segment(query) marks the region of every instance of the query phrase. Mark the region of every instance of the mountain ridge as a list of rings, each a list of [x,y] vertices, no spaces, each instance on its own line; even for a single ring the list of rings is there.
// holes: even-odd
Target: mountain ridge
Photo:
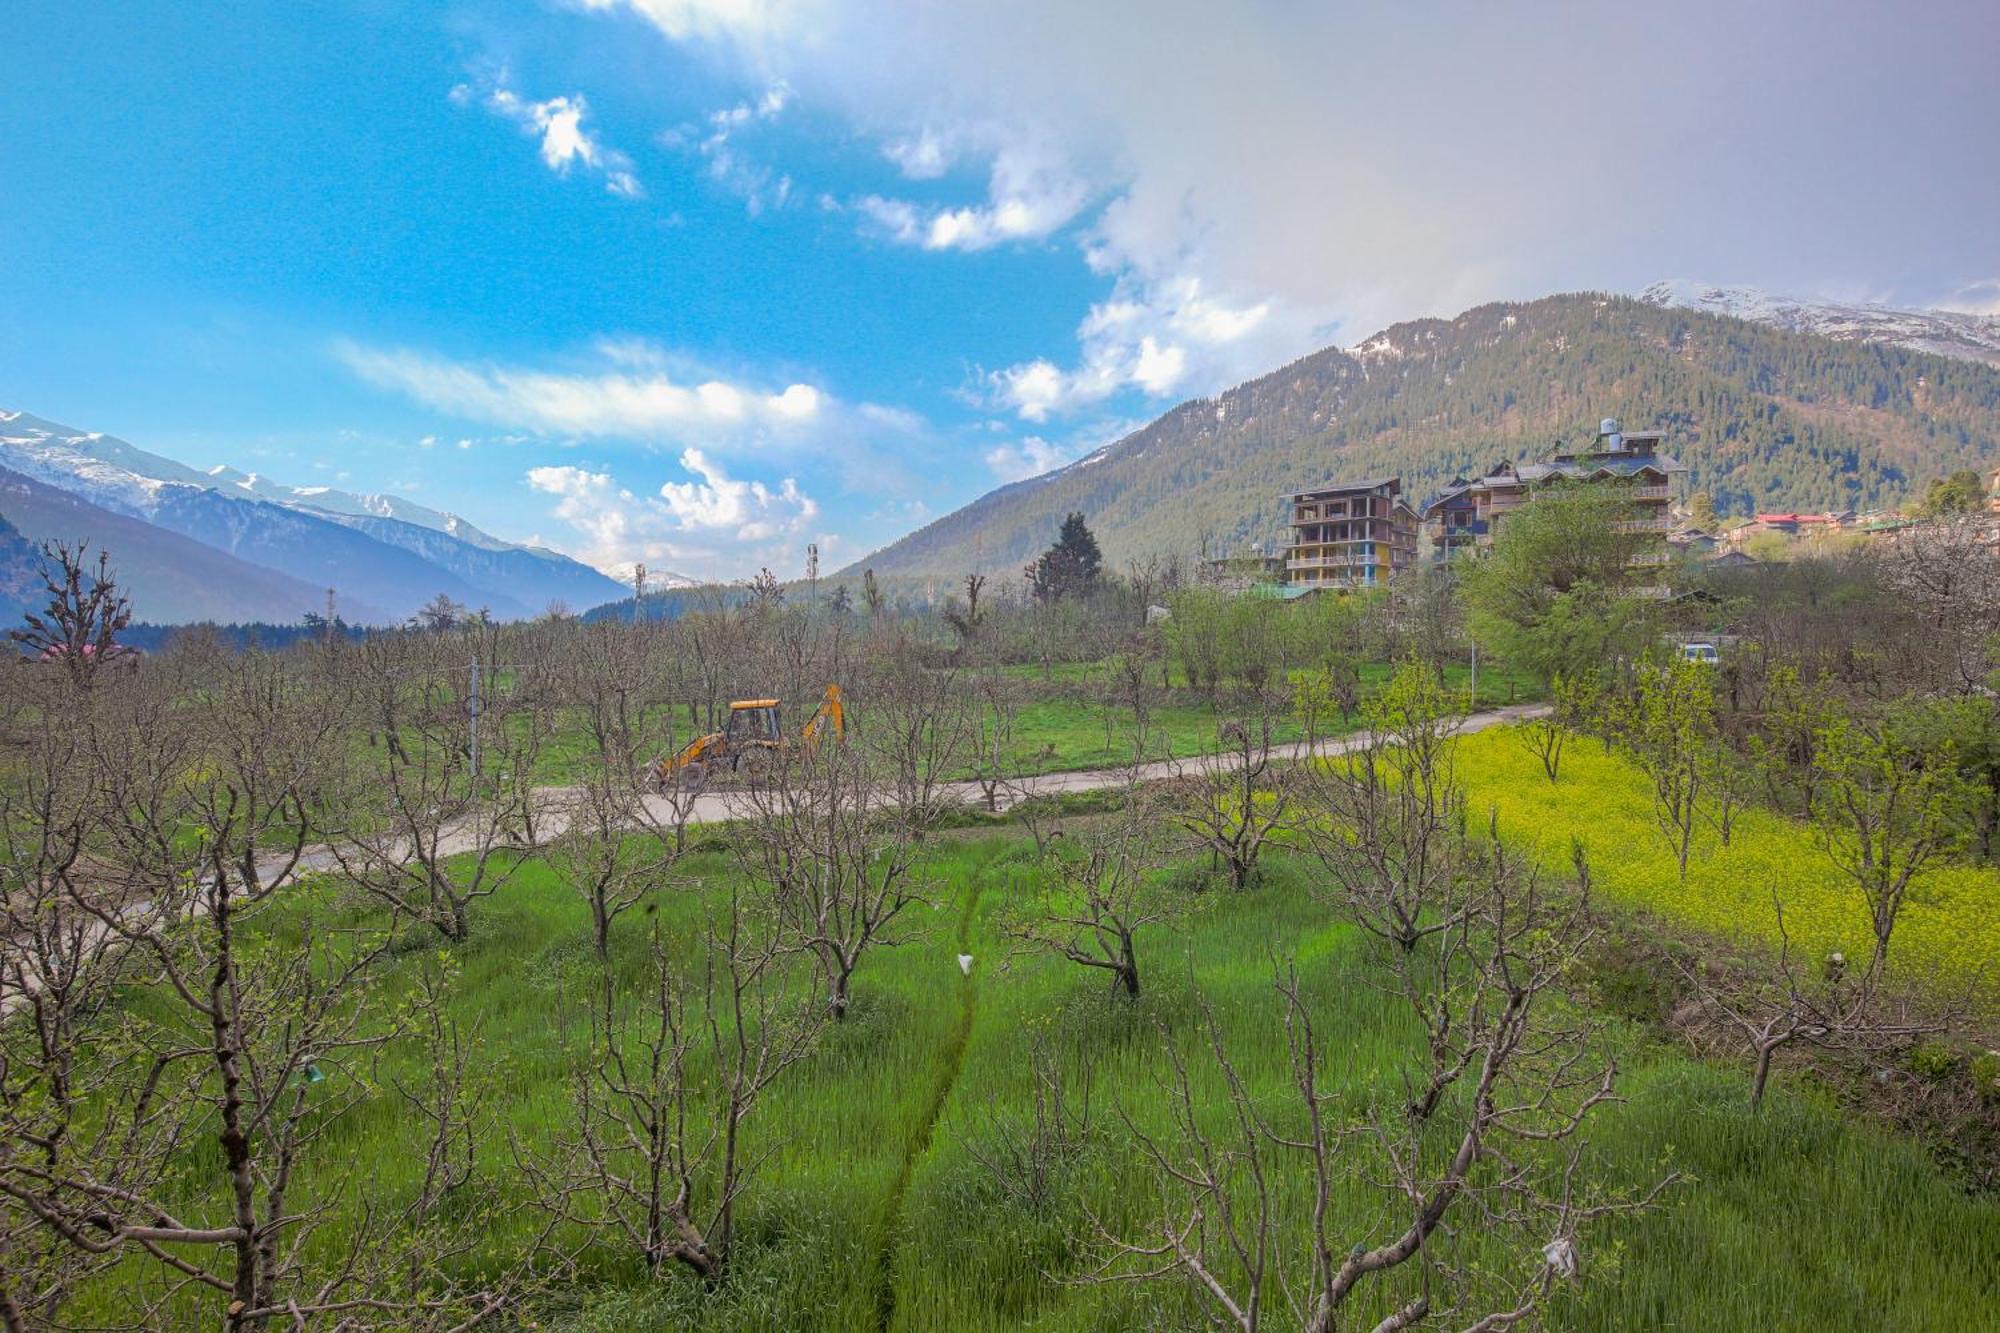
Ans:
[[[0,519],[19,540],[0,543],[0,611],[14,614],[42,605],[39,545],[52,541],[84,542],[109,554],[120,589],[130,599],[136,619],[149,622],[290,623],[323,605],[324,587],[246,561],[186,535],[104,507],[0,465]],[[356,598],[341,611],[354,622],[388,619],[387,613]]]
[[[1455,317],[1397,323],[1350,349],[1329,346],[1214,396],[1180,403],[1142,428],[1059,470],[996,489],[846,567],[842,572],[955,577],[978,568],[1009,573],[1048,545],[1066,511],[1085,512],[1111,566],[1146,556],[1220,554],[1248,542],[1281,542],[1284,492],[1337,477],[1400,473],[1414,502],[1459,473],[1582,443],[1604,415],[1668,433],[1668,447],[1692,468],[1686,489],[1708,489],[1726,513],[1766,508],[1866,508],[1898,501],[1930,477],[2000,455],[2000,368],[1870,341],[1843,340],[1598,292],[1478,306]]]
[[[1898,307],[1878,303],[1808,300],[1779,295],[1754,287],[1701,283],[1686,279],[1668,279],[1649,286],[1637,296],[1643,303],[1702,311],[1843,341],[1891,344],[1912,350],[2000,366],[2000,317],[1952,311]]]
[[[319,587],[319,598],[329,586],[354,605],[377,608],[372,614],[402,619],[439,592],[506,618],[524,618],[555,602],[584,608],[621,595],[622,585],[588,566],[545,548],[502,542],[457,516],[390,496],[358,495],[328,487],[296,487],[224,466],[203,472],[110,435],[86,432],[20,411],[0,412],[0,461],[47,486],[75,495],[98,509],[146,522]]]

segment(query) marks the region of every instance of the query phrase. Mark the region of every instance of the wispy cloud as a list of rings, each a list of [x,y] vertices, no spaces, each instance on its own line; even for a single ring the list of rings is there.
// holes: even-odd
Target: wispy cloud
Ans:
[[[775,390],[750,387],[713,378],[687,384],[675,378],[662,354],[644,344],[611,342],[599,345],[600,369],[570,372],[460,362],[405,348],[374,348],[342,340],[334,345],[335,356],[367,382],[405,395],[439,412],[507,427],[580,436],[613,436],[649,440],[697,437],[707,440],[780,436],[812,424],[830,404],[828,398],[812,385],[796,382]]]
[[[1014,482],[1038,476],[1070,463],[1076,455],[1071,448],[1057,445],[1037,436],[1028,436],[1018,441],[995,446],[984,454],[984,461],[995,477],[1002,482]]]
[[[471,84],[458,84],[451,92],[452,100],[466,105],[477,98],[488,110],[516,124],[525,133],[538,139],[541,161],[559,175],[567,175],[574,165],[602,178],[607,192],[622,198],[643,198],[644,190],[625,154],[602,144],[584,124],[589,108],[581,92],[539,101],[525,98],[510,86],[504,70],[489,82],[482,97],[477,95]]]
[[[985,203],[952,207],[921,207],[907,201],[870,194],[855,201],[856,209],[890,240],[931,250],[979,251],[1010,242],[1040,240],[1053,234],[1075,219],[1089,200],[1090,190],[1070,168],[1062,154],[1043,141],[1026,138],[1003,143],[994,155]],[[941,174],[945,168],[942,143],[920,135],[916,141],[894,141],[884,150],[912,177]]]
[[[768,208],[781,208],[790,202],[794,185],[791,176],[764,165],[745,153],[737,141],[742,132],[778,119],[793,99],[790,88],[781,81],[767,86],[759,96],[710,113],[704,120],[665,131],[658,138],[667,147],[693,151],[705,162],[708,178],[745,200],[746,210],[754,217]]]

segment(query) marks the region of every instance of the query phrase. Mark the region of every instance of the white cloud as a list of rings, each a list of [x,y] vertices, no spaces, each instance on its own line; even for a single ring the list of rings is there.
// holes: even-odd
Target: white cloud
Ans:
[[[541,466],[528,470],[525,479],[533,490],[556,499],[551,514],[583,537],[582,559],[601,568],[627,572],[636,561],[673,568],[699,577],[728,577],[761,563],[787,573],[803,563],[805,537],[819,513],[819,505],[789,476],[774,485],[732,477],[698,448],[683,451],[679,463],[695,480],[663,482],[654,496],[639,495],[619,483],[610,473],[576,466]],[[820,535],[823,551],[830,538]]]
[[[1001,482],[1013,482],[1037,476],[1067,464],[1074,456],[1072,451],[1036,436],[1027,436],[1018,442],[996,446],[985,453],[984,460],[991,471]]]
[[[892,140],[883,146],[884,155],[899,168],[902,175],[911,180],[927,180],[939,178],[950,168],[956,150],[946,135],[933,127],[926,126],[915,134]]]
[[[1991,271],[1991,233],[1975,220],[2000,214],[2000,172],[1936,170],[1939,154],[1900,151],[1914,137],[1949,143],[1954,160],[1988,162],[1991,146],[1970,127],[1992,122],[2000,88],[1979,62],[1993,45],[1985,8],[1963,5],[1929,25],[1901,25],[1892,7],[1843,7],[1840,22],[1802,43],[1796,5],[1575,6],[1549,0],[1438,11],[1423,6],[1233,6],[1224,17],[1209,0],[960,0],[952,4],[591,0],[640,14],[753,86],[780,77],[916,178],[933,180],[949,159],[993,166],[985,197],[938,203],[916,196],[855,201],[858,220],[896,243],[957,251],[1075,232],[1115,295],[1145,315],[1038,358],[1066,369],[1070,400],[1087,403],[1105,380],[1205,393],[1334,340],[1356,342],[1392,320],[1453,312],[1485,300],[1584,288],[1637,290],[1666,270],[1739,272],[1774,290],[1814,290],[1832,276],[1908,273],[1907,301]],[[1855,159],[1880,168],[1870,190],[1853,189]],[[1646,52],[1644,94],[1633,83],[1632,51]],[[1040,165],[1026,184],[1002,161]],[[1985,309],[1996,297],[1975,291],[1957,304]],[[1714,24],[1726,13],[1732,40],[1718,48]]]
[[[792,198],[792,178],[756,161],[744,153],[735,141],[740,132],[777,118],[793,100],[790,88],[781,81],[770,84],[758,97],[709,113],[705,120],[671,129],[659,135],[659,142],[670,148],[690,150],[705,161],[708,178],[745,200],[746,210],[755,217],[767,208],[781,208]]]
[[[539,154],[544,164],[559,175],[566,175],[575,164],[603,178],[607,192],[622,198],[642,198],[645,192],[625,154],[602,145],[583,125],[589,109],[581,93],[535,101],[523,97],[510,86],[503,70],[492,82],[482,102],[492,112],[519,125],[524,132],[539,137]],[[461,84],[451,91],[452,100],[462,104],[472,100],[472,87]]]
[[[1069,167],[1062,154],[1045,143],[1033,140],[1004,140],[995,153],[985,204],[923,210],[910,202],[869,195],[855,202],[857,208],[893,240],[931,250],[981,251],[1007,242],[1039,240],[1051,235],[1073,220],[1088,202],[1090,191]],[[924,167],[928,162],[921,137],[914,148],[899,140],[886,150],[911,176],[910,162]],[[941,147],[933,147],[937,175],[945,169]],[[899,157],[899,145],[907,150]]]
[[[561,372],[461,363],[407,349],[377,349],[342,341],[334,346],[337,357],[369,383],[404,394],[433,409],[459,417],[547,433],[656,439],[692,436],[712,441],[745,438],[781,440],[787,432],[813,423],[831,405],[828,397],[811,385],[797,382],[774,392],[713,379],[687,384],[675,379],[662,354],[644,344],[625,342],[600,344],[599,353],[612,367],[584,372]]]

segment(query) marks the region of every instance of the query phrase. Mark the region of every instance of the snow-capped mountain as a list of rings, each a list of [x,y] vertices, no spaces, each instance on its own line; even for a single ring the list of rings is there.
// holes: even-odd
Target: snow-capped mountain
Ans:
[[[1841,341],[1885,343],[1943,356],[2000,365],[2000,317],[1948,311],[1906,309],[1874,304],[1852,304],[1792,299],[1745,286],[1722,286],[1674,278],[1653,284],[1638,295],[1640,300],[1660,307],[1683,308],[1748,320],[1796,332],[1809,333]]]
[[[323,589],[332,586],[359,602],[402,616],[440,591],[506,618],[530,615],[554,601],[585,608],[622,595],[621,585],[595,570],[556,552],[502,542],[458,517],[390,496],[359,495],[324,487],[296,487],[226,467],[200,471],[110,436],[75,429],[21,412],[0,411],[0,465],[115,514],[144,521]]]

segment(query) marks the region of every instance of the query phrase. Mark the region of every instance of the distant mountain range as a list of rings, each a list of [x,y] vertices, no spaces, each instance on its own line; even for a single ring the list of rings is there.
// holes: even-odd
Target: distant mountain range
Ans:
[[[196,620],[292,622],[324,606],[327,588],[335,589],[340,615],[354,623],[383,623],[404,619],[439,593],[503,618],[530,617],[558,600],[580,611],[623,595],[622,584],[558,552],[500,541],[461,519],[396,497],[352,494],[330,488],[291,486],[225,467],[202,472],[110,436],[80,431],[21,412],[0,411],[0,515],[29,540],[83,539],[109,550],[141,620],[173,624]],[[9,582],[0,548],[0,588]]]
[[[1083,511],[1112,568],[1145,555],[1220,553],[1285,541],[1283,494],[1331,480],[1398,473],[1416,502],[1451,478],[1509,459],[1531,459],[1586,442],[1603,416],[1619,417],[1629,429],[1660,429],[1690,470],[1682,489],[1708,491],[1723,512],[1887,507],[1953,468],[1990,466],[2000,454],[2000,370],[1975,354],[1987,326],[1976,317],[1827,307],[1735,300],[1753,319],[1709,312],[1703,290],[1662,286],[1642,300],[1599,294],[1563,295],[1396,325],[1350,349],[1328,348],[1219,395],[1182,404],[1135,432],[1061,469],[998,489],[859,561],[845,571],[955,578],[975,569],[1010,575],[1053,540],[1065,512]],[[1950,330],[1954,355],[1939,355]]]
[[[2000,366],[2000,317],[1945,311],[1906,309],[1876,304],[1817,302],[1778,296],[1752,287],[1715,285],[1676,279],[1653,284],[1640,294],[1639,300],[1653,305],[1697,310],[1848,342],[1884,343],[1917,351]]]

